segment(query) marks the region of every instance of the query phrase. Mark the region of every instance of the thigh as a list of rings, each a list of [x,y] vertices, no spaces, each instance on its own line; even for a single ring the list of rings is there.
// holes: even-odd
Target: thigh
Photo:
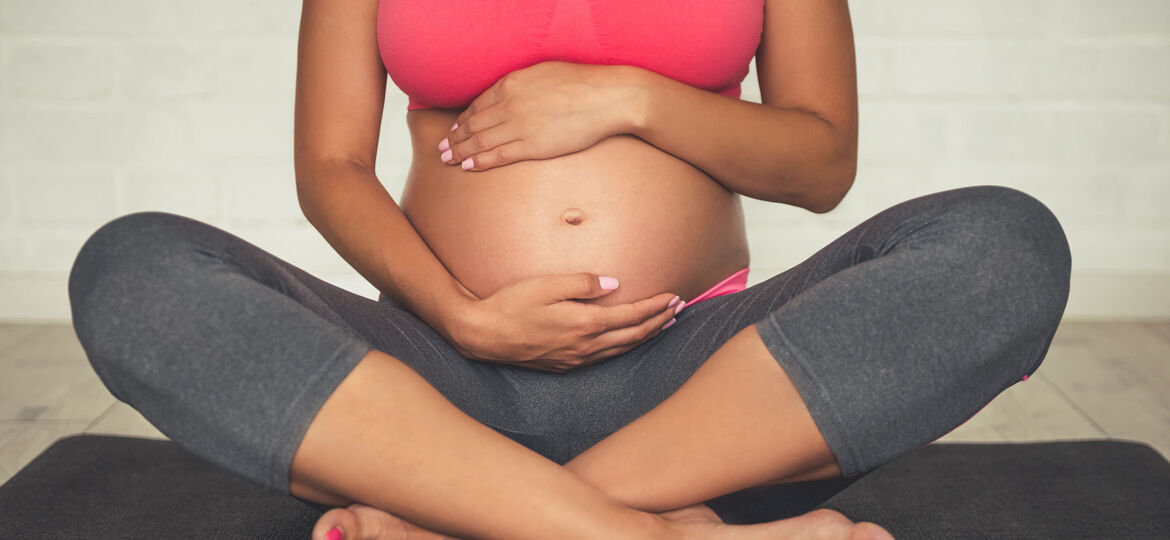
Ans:
[[[379,293],[379,300],[373,300],[328,283],[248,242],[223,231],[218,231],[220,248],[246,273],[256,277],[374,349],[389,354],[417,372],[450,401],[468,415],[506,435],[526,442],[525,436],[530,431],[525,418],[517,414],[515,389],[494,365],[464,358],[444,338],[425,322]]]
[[[501,431],[525,431],[515,414],[510,385],[492,367],[462,358],[442,337],[422,321],[392,303],[376,301],[337,287],[229,232],[198,220],[163,212],[143,212],[120,217],[95,232],[79,256],[69,285],[79,333],[87,337],[98,374],[108,373],[112,391],[134,383],[145,390],[118,393],[153,396],[165,385],[198,383],[214,392],[242,384],[258,385],[249,403],[272,402],[273,414],[288,414],[277,401],[295,399],[323,400],[366,351],[376,348],[407,364],[467,414]],[[224,403],[242,401],[248,394],[224,395]],[[132,357],[125,360],[96,361],[113,356]],[[133,369],[133,378],[116,375]],[[327,394],[302,397],[305,392]],[[303,425],[306,419],[289,420]]]
[[[586,367],[561,374],[556,382],[561,402],[550,408],[562,422],[560,453],[567,461],[652,409],[679,389],[707,359],[736,334],[748,326],[762,319],[813,285],[855,261],[853,246],[858,242],[858,227],[838,239],[795,267],[736,293],[719,296],[685,308],[676,316],[677,323],[653,339],[626,353]]]
[[[737,293],[717,297],[683,309],[674,326],[637,349],[577,371],[577,387],[570,389],[574,407],[567,412],[581,433],[566,452],[576,455],[653,408],[680,388],[702,363],[739,331],[755,323],[785,321],[802,340],[822,347],[825,366],[867,356],[863,351],[880,346],[894,359],[898,348],[923,347],[922,343],[970,343],[973,351],[982,336],[971,328],[1012,328],[1035,339],[1027,343],[1005,332],[1000,343],[1020,342],[1020,354],[990,355],[1003,361],[1003,370],[971,397],[971,403],[984,403],[1023,369],[1034,370],[1047,346],[1067,296],[1068,247],[1058,224],[1044,205],[1019,191],[995,186],[973,186],[928,194],[891,206],[858,224],[792,268]],[[1013,307],[1022,294],[1034,298],[1023,305],[1043,306],[1042,310],[1022,311]],[[804,374],[794,374],[803,396],[813,391]],[[864,388],[864,370],[857,370],[858,376],[849,376],[853,388]],[[984,318],[960,319],[955,313],[978,313]],[[839,366],[832,376],[841,378],[850,367]],[[899,373],[916,368],[908,361]],[[954,371],[971,372],[971,367],[954,367]]]

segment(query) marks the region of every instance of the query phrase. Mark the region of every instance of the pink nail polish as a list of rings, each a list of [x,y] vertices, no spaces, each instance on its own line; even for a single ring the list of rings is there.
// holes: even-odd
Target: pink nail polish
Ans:
[[[450,139],[445,137],[445,138],[441,140],[438,147],[440,151],[444,151],[450,148],[449,140]]]
[[[441,159],[445,162],[450,163],[452,159],[453,155],[453,151],[450,149],[446,149],[441,155]]]
[[[450,131],[453,131],[457,128],[459,124],[456,122],[450,129]]]
[[[680,297],[676,295],[673,299],[669,302],[667,307],[671,307],[678,303],[680,301]]]
[[[619,283],[617,279],[613,277],[605,276],[599,276],[599,283],[602,289],[607,290],[613,290],[617,288]]]
[[[1027,381],[1029,377],[1028,375],[1023,375],[1022,379],[1023,381]]]
[[[675,315],[676,315],[683,309],[687,302],[683,301],[678,304],[675,308]]]
[[[673,318],[665,324],[663,325],[662,330],[664,330],[668,328],[676,323],[676,320],[677,319]]]
[[[332,527],[328,532],[326,536],[326,540],[343,540],[344,537],[342,533],[337,527]]]
[[[472,158],[470,157],[465,159],[462,163],[462,167],[465,171],[474,167],[474,163]]]

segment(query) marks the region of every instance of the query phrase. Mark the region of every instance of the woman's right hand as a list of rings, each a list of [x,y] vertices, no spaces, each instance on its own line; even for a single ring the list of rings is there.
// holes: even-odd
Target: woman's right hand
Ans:
[[[617,289],[617,280],[588,273],[530,277],[501,288],[489,297],[473,301],[451,330],[452,344],[463,356],[478,360],[516,365],[551,372],[564,372],[621,354],[656,336],[683,306],[674,293],[663,293],[632,303],[606,306],[578,301],[602,297]]]

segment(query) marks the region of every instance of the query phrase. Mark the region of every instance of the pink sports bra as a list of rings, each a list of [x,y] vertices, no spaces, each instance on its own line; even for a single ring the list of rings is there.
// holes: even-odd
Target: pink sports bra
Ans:
[[[737,98],[763,33],[763,0],[381,0],[378,7],[377,37],[380,54],[390,78],[409,98],[408,110],[428,108],[462,108],[507,73],[547,60],[606,65],[633,65],[699,88]]]

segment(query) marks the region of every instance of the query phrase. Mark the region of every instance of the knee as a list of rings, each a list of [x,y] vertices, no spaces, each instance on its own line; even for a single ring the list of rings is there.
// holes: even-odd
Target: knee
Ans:
[[[76,309],[86,307],[86,299],[97,287],[111,285],[111,277],[148,266],[162,258],[174,246],[178,231],[188,218],[163,212],[138,212],[116,218],[99,227],[83,244],[74,261],[69,275],[68,290],[72,307]],[[133,282],[126,282],[126,286],[132,286]]]
[[[1032,195],[1011,187],[991,185],[968,187],[967,205],[972,216],[993,235],[1007,243],[1017,245],[1046,257],[1058,268],[1070,266],[1070,256],[1067,238],[1060,222],[1053,212],[1043,203]]]
[[[117,338],[131,330],[144,305],[155,294],[150,287],[167,265],[172,264],[183,225],[192,220],[178,215],[161,212],[138,212],[115,218],[99,228],[84,242],[71,267],[67,286],[74,329],[94,368],[116,395],[121,398],[103,375],[105,371],[99,363],[117,356]]]
[[[1012,341],[1026,336],[1034,342],[1039,352],[1036,358],[1042,358],[1063,316],[1069,294],[1071,266],[1071,256],[1067,238],[1061,225],[1050,209],[1034,197],[1019,190],[1001,186],[976,186],[967,189],[956,213],[960,216],[959,223],[965,233],[957,238],[971,247],[965,254],[972,271],[966,274],[971,283],[964,284],[975,296],[971,307],[994,315],[995,325],[1011,335]],[[1034,372],[1040,361],[1030,359],[1025,373]]]
[[[1017,189],[1003,186],[986,185],[964,188],[965,193],[958,211],[968,239],[979,248],[971,254],[981,260],[980,268],[988,271],[988,277],[1004,283],[1015,283],[1019,290],[1031,296],[1036,292],[1049,310],[1057,309],[1062,312],[1067,299],[1071,269],[1071,254],[1067,238],[1060,222],[1051,210],[1035,197]]]

